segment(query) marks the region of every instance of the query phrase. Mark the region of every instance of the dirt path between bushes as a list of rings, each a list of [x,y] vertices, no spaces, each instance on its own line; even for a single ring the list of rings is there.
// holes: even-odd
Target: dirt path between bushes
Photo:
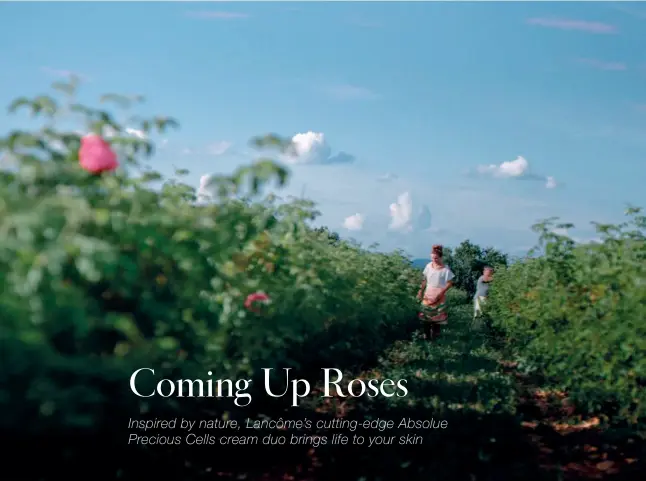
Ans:
[[[604,428],[599,418],[580,415],[566,393],[541,389],[539,381],[517,371],[515,362],[501,362],[502,370],[514,378],[517,386],[519,399],[518,410],[524,419],[520,424],[537,450],[540,468],[556,474],[557,478],[565,481],[584,480],[639,480],[639,473],[646,473],[646,443],[635,434]]]
[[[207,478],[217,478],[274,481],[401,481],[513,481],[587,481],[592,480],[637,481],[646,470],[646,443],[633,434],[603,428],[598,418],[581,416],[564,393],[545,390],[541,381],[522,374],[481,336],[469,330],[470,306],[454,308],[450,326],[436,345],[417,338],[396,344],[386,351],[378,367],[348,378],[408,379],[409,395],[401,399],[367,398],[352,399],[337,397],[327,399],[311,396],[309,405],[301,406],[302,415],[352,420],[375,419],[447,419],[449,427],[442,432],[436,430],[420,433],[424,439],[420,445],[370,447],[349,445],[303,449],[301,457],[280,458],[278,451],[274,465],[260,473],[218,473]],[[389,434],[400,436],[408,431],[394,428]],[[321,431],[307,434],[331,435]]]

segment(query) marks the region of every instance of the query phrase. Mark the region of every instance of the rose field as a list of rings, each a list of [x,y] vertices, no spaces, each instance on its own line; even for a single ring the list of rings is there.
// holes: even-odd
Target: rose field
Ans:
[[[607,479],[637,480],[646,467],[645,426],[646,413],[646,219],[638,208],[629,207],[624,225],[596,225],[601,241],[584,245],[556,233],[565,226],[550,220],[536,226],[537,248],[532,256],[511,260],[498,251],[465,242],[450,251],[447,261],[456,274],[456,288],[449,293],[450,322],[438,340],[432,344],[420,337],[417,294],[422,274],[404,252],[383,253],[342,239],[326,228],[315,228],[316,206],[302,199],[287,201],[267,192],[287,184],[290,173],[271,157],[292,147],[276,134],[251,139],[261,157],[232,175],[212,178],[207,199],[182,180],[188,172],[177,170],[174,178],[164,178],[147,164],[155,149],[151,141],[130,136],[117,115],[137,102],[117,95],[105,95],[95,108],[76,103],[76,82],[54,84],[55,94],[17,99],[10,109],[35,116],[33,131],[15,130],[0,138],[1,169],[0,232],[0,428],[6,441],[2,478],[12,481],[89,480],[403,480],[474,481]],[[187,447],[128,445],[128,419],[252,419],[395,420],[389,435],[419,434],[424,442],[411,445],[320,445]],[[321,368],[336,368],[347,374],[344,379],[407,379],[406,397],[306,397],[294,408],[290,396],[271,398],[264,393],[262,368],[291,368],[291,376],[319,384]],[[128,387],[131,374],[142,367],[155,368],[155,378],[142,376],[137,389],[151,393],[157,379],[206,379],[208,370],[221,379],[252,379],[250,405],[240,406],[231,398],[136,397]],[[471,328],[473,284],[485,264],[497,265],[482,330]],[[126,123],[151,135],[177,127],[172,117],[133,118]],[[401,419],[447,421],[446,429],[411,430],[396,426]]]

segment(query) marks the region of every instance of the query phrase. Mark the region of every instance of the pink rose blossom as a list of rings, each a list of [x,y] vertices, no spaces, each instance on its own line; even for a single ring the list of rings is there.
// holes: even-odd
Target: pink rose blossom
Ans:
[[[244,303],[244,307],[248,310],[254,312],[258,312],[257,308],[254,308],[254,304],[259,302],[260,303],[269,304],[270,300],[269,296],[263,292],[256,292],[248,295]]]
[[[108,143],[97,134],[90,134],[81,138],[81,145],[79,151],[79,162],[82,168],[89,172],[97,174],[106,171],[114,171],[119,165],[116,155]]]

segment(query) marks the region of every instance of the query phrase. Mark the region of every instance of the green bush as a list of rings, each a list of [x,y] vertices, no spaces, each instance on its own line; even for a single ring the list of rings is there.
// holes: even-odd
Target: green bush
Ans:
[[[472,303],[471,302],[471,297],[468,296],[466,292],[458,288],[451,288],[447,293],[447,302],[449,306],[458,306]]]
[[[478,279],[483,273],[484,266],[490,266],[496,269],[505,267],[508,263],[507,255],[492,247],[483,248],[466,240],[453,249],[446,249],[445,260],[455,275],[454,285],[458,288],[466,292],[468,298],[472,298],[475,294]]]
[[[508,346],[516,352],[527,368],[542,372],[570,394],[573,400],[590,411],[607,415],[609,419],[638,423],[646,414],[646,262],[645,218],[638,209],[629,209],[629,222],[619,225],[598,225],[597,229],[602,238],[601,243],[577,244],[566,236],[555,234],[552,220],[536,226],[545,255],[515,263],[506,270],[498,272],[485,310],[492,318],[494,327],[504,332]]]
[[[2,367],[0,371],[0,428],[14,439],[15,453],[25,454],[45,439],[50,460],[73,463],[81,455],[101,456],[85,444],[83,436],[101,436],[111,447],[115,470],[125,441],[122,437],[129,417],[177,415],[218,417],[235,408],[230,401],[195,401],[173,398],[138,398],[129,390],[129,376],[141,367],[155,368],[156,379],[208,379],[209,369],[215,379],[257,376],[261,367],[293,367],[299,377],[312,374],[321,367],[346,368],[372,360],[393,340],[406,335],[416,316],[414,272],[403,255],[369,252],[310,228],[312,205],[305,202],[281,203],[271,196],[261,197],[262,189],[275,179],[281,186],[289,179],[286,169],[266,158],[239,169],[232,175],[212,178],[213,200],[200,201],[194,189],[181,181],[186,172],[178,170],[176,179],[164,179],[142,163],[155,150],[152,142],[129,136],[111,113],[75,103],[75,83],[55,85],[69,97],[61,102],[49,96],[18,99],[12,108],[24,108],[43,118],[42,128],[33,132],[14,131],[0,141],[0,150],[15,166],[0,172],[0,302]],[[79,167],[79,133],[58,129],[61,112],[66,123],[70,114],[79,114],[87,129],[103,135],[120,155],[122,169],[94,176]],[[171,119],[159,117],[134,124],[149,135],[177,124]],[[266,292],[272,302],[254,313],[244,307],[246,296],[258,291]],[[274,135],[253,140],[260,149],[290,147]],[[256,393],[245,415],[267,410],[268,404]],[[110,94],[102,99],[124,106],[131,100]],[[44,466],[50,480],[62,478],[55,466]],[[74,435],[77,444],[62,441]],[[284,398],[277,409],[290,403]]]

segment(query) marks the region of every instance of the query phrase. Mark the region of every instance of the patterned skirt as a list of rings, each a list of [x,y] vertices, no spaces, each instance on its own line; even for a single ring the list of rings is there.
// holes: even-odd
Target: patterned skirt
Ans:
[[[431,299],[442,291],[442,288],[432,288],[428,287],[426,291],[424,299],[422,301],[421,311],[418,318],[424,322],[442,325],[447,324],[448,320],[448,314],[446,308],[446,295],[441,295],[435,302],[431,302]]]

